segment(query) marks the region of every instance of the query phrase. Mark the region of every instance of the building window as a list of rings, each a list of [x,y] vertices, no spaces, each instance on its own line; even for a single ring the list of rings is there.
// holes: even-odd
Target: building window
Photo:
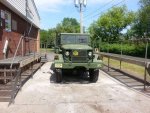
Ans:
[[[1,13],[1,18],[4,19],[5,19],[5,11],[3,10],[1,10],[1,11],[0,15]]]
[[[17,21],[16,20],[12,20],[12,30],[17,31]]]
[[[0,25],[2,28],[3,24],[3,19],[5,19],[5,14],[3,10],[0,10]]]
[[[0,19],[0,26],[2,27],[3,26],[1,17]]]
[[[7,32],[11,32],[11,14],[9,12],[5,11],[5,29]]]

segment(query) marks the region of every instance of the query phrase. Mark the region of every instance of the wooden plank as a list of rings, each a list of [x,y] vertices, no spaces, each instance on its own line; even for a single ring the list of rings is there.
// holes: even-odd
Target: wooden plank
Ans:
[[[22,74],[20,75],[22,76],[29,76],[33,73],[24,73]]]
[[[125,62],[134,64],[145,67],[145,63],[149,63],[150,61],[150,59],[145,60],[144,58],[133,57],[124,55],[120,56],[122,55],[113,54],[109,53],[100,53],[101,56],[109,58],[116,60],[119,60],[120,62],[120,60]]]
[[[10,102],[11,98],[1,98],[0,96],[0,102]]]
[[[4,77],[0,77],[0,80],[10,80],[12,78],[10,76],[6,76]]]
[[[38,60],[40,57],[38,56],[34,57],[32,57],[21,61],[20,63],[20,67],[24,67],[25,65],[29,64],[34,61]]]
[[[20,67],[24,67],[25,65],[29,64],[34,61],[38,59],[36,58],[29,58],[20,62]]]
[[[10,97],[11,95],[11,91],[1,91],[0,89],[0,97]]]
[[[106,56],[113,57],[120,58],[120,57],[128,59],[133,59],[138,61],[145,62],[145,61],[148,62],[150,61],[150,59],[145,60],[145,58],[134,57],[125,55],[116,54],[110,53],[106,53],[102,52],[99,54]]]
[[[128,59],[122,58],[122,61],[129,63],[135,64],[141,66],[145,67],[145,62],[143,62],[136,60],[132,59]]]
[[[16,72],[18,70],[14,69],[0,69],[0,72]]]
[[[12,90],[12,86],[8,85],[1,85],[0,88],[0,90]]]
[[[10,64],[12,62],[13,58],[10,58],[6,59],[0,60],[0,64]],[[19,62],[17,61],[19,61],[23,58],[19,57],[16,57],[15,61],[14,59],[14,64],[18,64]]]
[[[24,56],[25,57],[19,56],[17,56],[14,61],[13,64],[13,65],[17,65],[21,63],[20,62],[24,61],[24,63],[27,59],[31,59],[35,57],[35,59],[42,57],[38,54],[33,55],[32,53],[32,55]],[[0,60],[0,64],[3,65],[8,65],[12,63],[13,57],[11,58]]]

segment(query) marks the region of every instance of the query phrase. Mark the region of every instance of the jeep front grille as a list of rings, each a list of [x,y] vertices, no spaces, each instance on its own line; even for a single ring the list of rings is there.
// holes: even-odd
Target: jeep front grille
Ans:
[[[76,63],[80,63],[81,61],[81,63],[88,62],[88,58],[87,51],[83,50],[72,50],[71,55],[71,61]]]
[[[87,62],[87,58],[85,57],[72,57],[72,62],[78,63],[82,62],[81,63]]]

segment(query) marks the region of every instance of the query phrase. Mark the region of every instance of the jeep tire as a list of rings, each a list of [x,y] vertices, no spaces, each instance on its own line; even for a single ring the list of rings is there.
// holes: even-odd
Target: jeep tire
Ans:
[[[56,79],[57,84],[58,83],[62,82],[62,69],[56,69],[55,71]]]
[[[89,70],[90,82],[94,83],[97,82],[99,75],[99,70],[97,69],[91,69]]]

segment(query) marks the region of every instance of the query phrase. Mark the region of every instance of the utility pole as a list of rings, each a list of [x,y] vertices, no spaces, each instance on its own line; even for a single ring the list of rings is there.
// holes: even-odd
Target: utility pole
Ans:
[[[75,4],[75,7],[79,9],[80,15],[80,33],[83,33],[83,10],[86,6],[87,4],[87,0],[74,0]]]

